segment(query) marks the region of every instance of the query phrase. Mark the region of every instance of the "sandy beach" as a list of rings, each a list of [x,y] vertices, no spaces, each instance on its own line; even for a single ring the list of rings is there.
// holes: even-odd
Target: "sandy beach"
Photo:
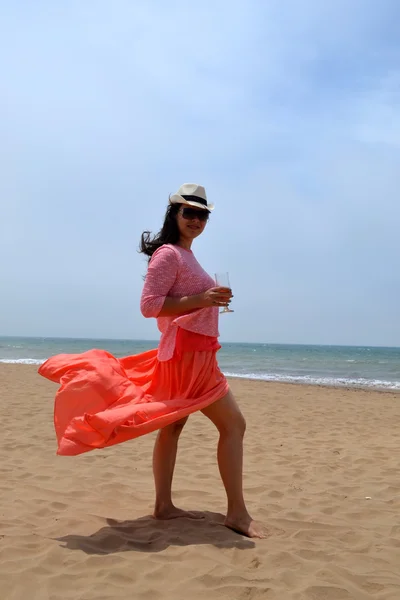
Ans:
[[[204,512],[205,520],[158,522],[151,518],[153,495],[151,458],[154,434],[112,448],[71,458],[57,457],[52,415],[56,385],[38,377],[35,366],[2,364],[0,368],[1,453],[0,472],[0,595],[2,600],[113,600],[120,599],[151,600],[260,600],[400,600],[400,393],[313,387],[232,379],[231,384],[247,420],[245,482],[247,500],[253,516],[267,525],[268,539],[252,542],[221,526],[226,501],[216,465],[217,432],[201,414],[192,415],[182,435],[174,485],[176,505]]]

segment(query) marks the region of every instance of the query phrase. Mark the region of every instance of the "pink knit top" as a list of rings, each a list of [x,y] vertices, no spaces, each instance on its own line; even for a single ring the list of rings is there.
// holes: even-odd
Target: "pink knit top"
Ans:
[[[191,332],[213,337],[218,337],[218,307],[208,307],[195,310],[183,315],[163,317],[158,317],[167,296],[178,298],[199,294],[215,286],[215,281],[203,269],[192,252],[179,246],[167,244],[160,247],[153,255],[150,261],[141,298],[140,309],[145,318],[155,317],[161,334],[160,343],[158,349],[158,360],[167,361],[173,357],[175,348],[177,332],[179,327]]]

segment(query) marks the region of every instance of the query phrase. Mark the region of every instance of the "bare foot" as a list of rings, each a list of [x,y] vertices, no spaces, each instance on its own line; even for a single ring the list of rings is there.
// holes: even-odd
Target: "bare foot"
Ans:
[[[250,538],[266,539],[267,533],[263,526],[255,521],[249,516],[245,516],[236,518],[226,517],[224,524],[227,528],[231,529],[237,533],[241,534]]]
[[[172,505],[173,506],[162,508],[157,508],[154,510],[153,517],[158,520],[168,520],[180,518],[186,518],[198,520],[204,518],[204,515],[200,513],[197,513],[180,509]]]

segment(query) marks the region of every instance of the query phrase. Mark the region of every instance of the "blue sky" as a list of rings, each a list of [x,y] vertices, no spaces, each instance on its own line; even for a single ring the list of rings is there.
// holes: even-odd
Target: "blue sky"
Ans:
[[[205,234],[194,245],[195,254],[209,272],[229,270],[234,292],[234,314],[222,317],[221,340],[302,343],[400,345],[400,36],[400,4],[395,0],[296,0],[187,2],[154,0],[0,2],[0,154],[0,335],[22,335],[156,339],[156,324],[141,317],[138,306],[146,262],[136,251],[141,231],[160,228],[168,196],[184,182],[203,183],[216,208]]]

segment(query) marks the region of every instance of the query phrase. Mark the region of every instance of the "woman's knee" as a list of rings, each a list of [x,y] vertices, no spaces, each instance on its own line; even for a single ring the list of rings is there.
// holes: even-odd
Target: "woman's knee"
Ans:
[[[235,434],[235,435],[243,437],[246,429],[246,422],[231,392],[229,392],[226,396],[203,410],[203,412],[214,424],[217,428],[220,434],[229,435]]]
[[[246,422],[244,416],[239,410],[232,419],[227,422],[222,424],[222,425],[219,429],[220,433],[225,434],[234,434],[241,437],[244,437],[246,429]]]

